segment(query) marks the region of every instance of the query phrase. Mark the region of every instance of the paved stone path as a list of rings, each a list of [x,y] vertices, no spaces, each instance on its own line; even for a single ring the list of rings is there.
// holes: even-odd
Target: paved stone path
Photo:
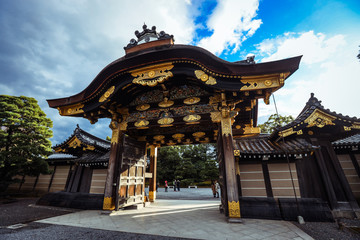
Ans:
[[[290,222],[282,221],[250,219],[243,219],[243,224],[227,223],[224,215],[220,214],[218,209],[219,205],[219,200],[173,200],[159,199],[150,206],[139,210],[134,209],[128,210],[124,210],[108,215],[101,214],[101,211],[83,211],[41,220],[36,222],[42,223],[55,224],[79,227],[144,234],[163,236],[188,238],[197,239],[237,239],[241,240],[252,239],[274,239],[279,240],[292,239],[296,240],[305,239],[313,239]]]
[[[166,193],[164,188],[159,188],[156,194],[158,200],[159,199],[164,199],[185,200],[212,200],[221,201],[218,199],[213,197],[211,188],[181,188],[180,191],[175,191],[172,189],[168,189],[168,193],[167,191]],[[147,195],[148,193],[148,189],[147,187],[145,191]]]

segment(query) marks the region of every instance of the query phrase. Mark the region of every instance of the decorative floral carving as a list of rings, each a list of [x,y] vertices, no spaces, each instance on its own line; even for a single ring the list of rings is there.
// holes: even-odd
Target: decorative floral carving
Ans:
[[[139,84],[143,86],[146,86],[153,87],[160,83],[162,83],[169,78],[173,76],[173,74],[170,70],[174,67],[171,63],[166,63],[164,64],[163,64],[154,65],[147,67],[135,70],[136,71],[131,71],[131,75],[135,77],[132,82],[135,84]]]
[[[229,217],[232,218],[238,218],[242,217],[240,215],[240,206],[239,201],[228,201]]]

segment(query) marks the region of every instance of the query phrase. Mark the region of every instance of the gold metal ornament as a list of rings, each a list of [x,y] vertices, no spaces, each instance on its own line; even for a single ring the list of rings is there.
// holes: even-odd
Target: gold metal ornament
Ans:
[[[135,84],[140,84],[138,85],[153,87],[165,81],[169,78],[173,76],[173,74],[170,70],[174,67],[171,63],[165,63],[163,64],[159,64],[146,67],[131,71],[130,72],[133,77],[135,77],[132,82]]]
[[[186,116],[182,119],[186,122],[195,122],[201,119],[201,116],[199,115],[188,115]]]
[[[205,84],[209,85],[213,85],[217,84],[216,79],[211,76],[208,75],[204,72],[200,70],[195,70],[195,72],[194,72],[197,78],[204,82],[205,82]]]
[[[148,125],[149,125],[149,121],[142,119],[141,119],[137,121],[133,124],[137,127],[144,127]]]
[[[198,103],[200,100],[200,98],[198,97],[191,97],[186,99],[183,101],[183,102],[188,105],[190,105]]]
[[[180,143],[183,137],[184,139],[185,135],[180,133],[178,133],[171,136],[173,137],[173,138],[177,140],[178,143]]]
[[[174,105],[174,101],[170,100],[167,100],[169,99],[165,97],[163,101],[158,104],[159,107],[166,108],[171,106]]]
[[[192,134],[194,137],[201,138],[205,136],[205,132],[196,132]]]
[[[136,110],[140,111],[144,111],[150,108],[150,105],[148,104],[141,104],[143,105],[138,105],[136,108]]]
[[[112,86],[100,97],[99,102],[103,102],[107,100],[114,91],[115,90],[115,86]]]
[[[154,140],[159,141],[163,140],[165,137],[166,136],[161,135],[157,135],[153,137]]]
[[[168,125],[174,122],[174,119],[173,118],[165,117],[166,118],[162,118],[157,121],[159,123],[157,124],[164,125]]]

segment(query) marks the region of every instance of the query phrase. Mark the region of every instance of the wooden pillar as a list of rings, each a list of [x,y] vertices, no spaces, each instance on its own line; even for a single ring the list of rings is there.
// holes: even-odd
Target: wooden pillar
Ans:
[[[262,167],[264,179],[266,189],[267,197],[273,197],[273,194],[271,182],[268,168],[268,163],[266,162],[262,162]]]
[[[53,179],[56,171],[57,165],[54,165],[54,167],[50,180],[48,188],[48,192],[49,192],[52,185]]]
[[[316,161],[319,167],[320,172],[319,172],[323,181],[324,187],[325,185],[325,190],[327,197],[327,199],[331,209],[335,209],[338,208],[338,204],[336,196],[332,182],[327,169],[325,163],[321,149],[316,149],[315,151]],[[316,139],[310,139],[312,144],[316,145],[320,145],[318,140]]]
[[[232,126],[231,121],[230,112],[229,108],[223,105],[221,115],[221,126],[222,142],[224,154],[225,171],[226,175],[225,177],[226,183],[226,188],[228,200],[228,210],[229,220],[239,218],[241,217],[240,212],[240,207],[238,190],[236,174],[236,168],[235,163],[233,142],[232,133]]]
[[[157,147],[153,145],[151,145],[150,148],[150,171],[152,174],[152,178],[150,179],[149,188],[149,198],[150,202],[154,202],[156,198],[156,194],[157,172]]]
[[[335,170],[339,180],[342,186],[345,193],[346,197],[349,202],[349,203],[354,210],[359,210],[359,207],[351,189],[350,185],[346,177],[342,168],[335,152],[330,142],[328,141],[326,145],[326,147]]]
[[[354,154],[352,153],[349,154],[349,155],[352,162],[359,178],[360,178],[360,168],[356,158]]]
[[[105,185],[104,197],[103,206],[103,210],[115,210],[116,188],[116,181],[117,177],[115,175],[117,163],[119,160],[120,147],[119,144],[121,144],[120,140],[123,134],[121,131],[120,124],[115,120],[117,119],[113,119],[110,124],[109,126],[112,130],[111,146],[110,150],[110,154],[107,171],[107,175]]]

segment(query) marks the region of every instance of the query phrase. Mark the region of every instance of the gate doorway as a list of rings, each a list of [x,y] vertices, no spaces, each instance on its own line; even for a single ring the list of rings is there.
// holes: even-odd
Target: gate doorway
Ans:
[[[143,201],[145,172],[144,168],[146,148],[150,148],[150,165],[151,179],[149,189],[149,198],[156,201],[156,167],[157,147],[205,143],[217,143],[218,159],[220,170],[221,198],[225,214],[230,218],[240,218],[240,209],[236,168],[234,155],[240,153],[234,151],[233,138],[256,135],[260,132],[257,126],[258,99],[263,99],[267,105],[272,93],[282,87],[286,79],[297,70],[301,56],[274,62],[256,64],[253,58],[231,63],[223,60],[199,47],[174,44],[174,37],[162,31],[158,33],[155,27],[149,30],[145,24],[142,32],[136,32],[137,41],[133,38],[125,48],[126,55],[111,63],[101,71],[86,89],[76,95],[59,99],[48,100],[49,106],[59,110],[60,115],[86,118],[94,125],[99,118],[111,118],[110,128],[112,129],[111,146],[104,196],[103,209],[111,210]]]

